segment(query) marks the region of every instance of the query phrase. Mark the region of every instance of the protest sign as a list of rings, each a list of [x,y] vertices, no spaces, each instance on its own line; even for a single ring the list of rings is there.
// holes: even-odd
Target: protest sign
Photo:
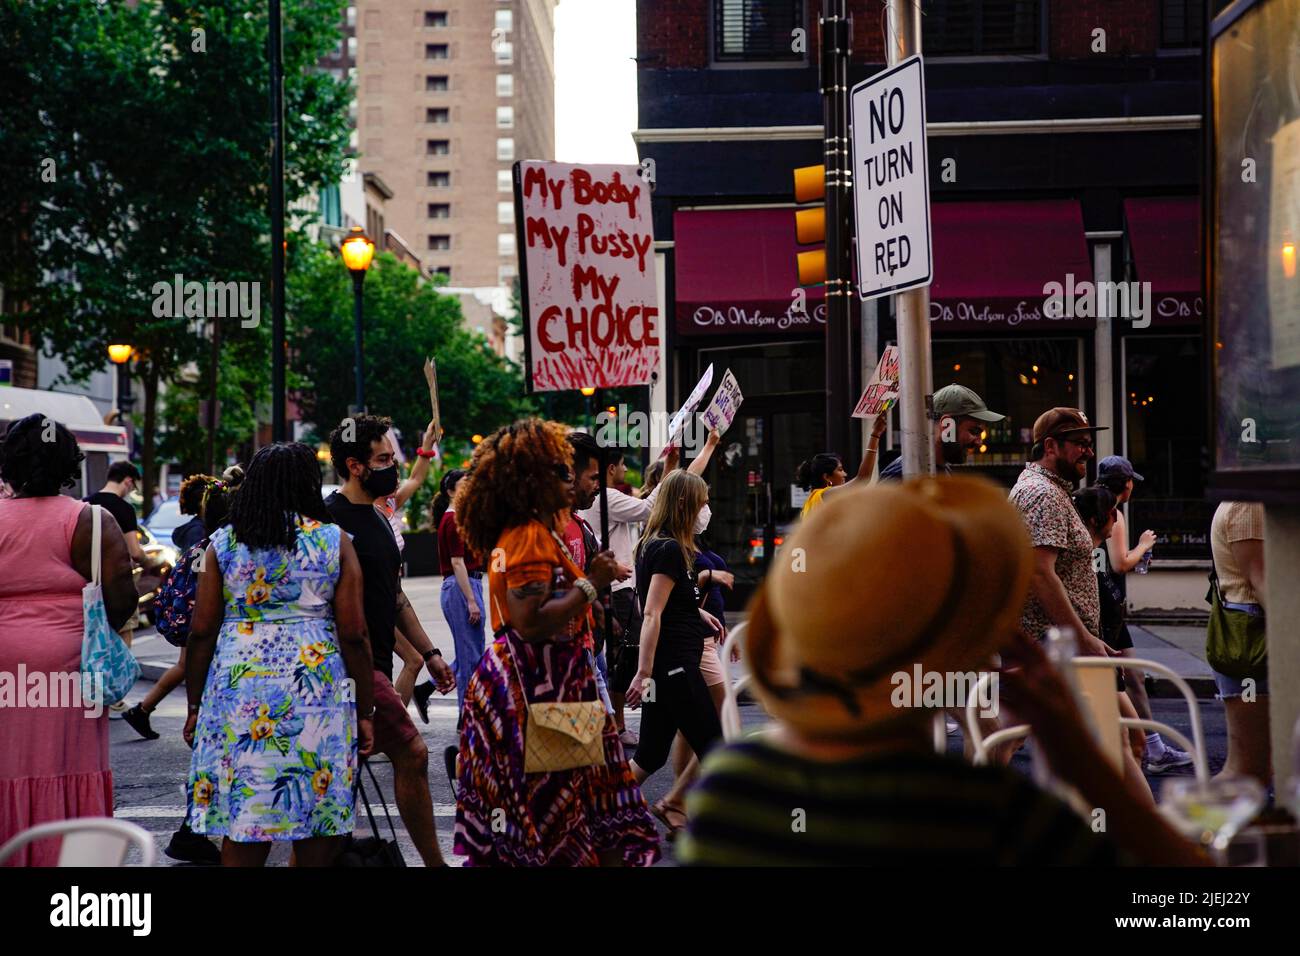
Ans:
[[[728,368],[711,402],[701,417],[709,430],[717,429],[721,435],[727,431],[743,401],[743,397],[737,381]]]
[[[654,257],[650,196],[636,165],[585,165],[524,161],[515,164],[515,205],[530,391],[543,391],[650,384],[659,359],[660,325]]]
[[[687,420],[703,398],[712,383],[714,366],[710,364],[682,407],[676,412],[670,422],[668,432],[666,445],[660,457],[673,447]]]
[[[898,346],[886,346],[871,380],[864,391],[852,415],[856,418],[874,418],[893,407],[897,402],[899,394],[899,359]]]

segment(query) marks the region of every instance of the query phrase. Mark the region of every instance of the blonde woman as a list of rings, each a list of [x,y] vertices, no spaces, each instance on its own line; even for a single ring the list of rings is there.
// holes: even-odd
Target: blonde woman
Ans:
[[[698,549],[694,537],[695,520],[708,501],[708,487],[701,477],[677,469],[665,475],[636,550],[636,582],[644,610],[637,672],[627,690],[626,705],[634,709],[645,702],[639,743],[631,767],[639,784],[665,764],[675,735],[679,730],[693,751],[702,758],[722,734],[720,719],[700,668],[705,641],[723,633],[719,621],[699,607],[700,595],[693,570]]]

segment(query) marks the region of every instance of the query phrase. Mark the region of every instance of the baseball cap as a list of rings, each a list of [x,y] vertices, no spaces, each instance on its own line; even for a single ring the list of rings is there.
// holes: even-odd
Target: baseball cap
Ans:
[[[1112,474],[1120,475],[1126,478],[1140,482],[1145,480],[1143,476],[1135,472],[1131,463],[1126,457],[1118,455],[1104,457],[1098,464],[1098,478],[1104,478]]]
[[[1108,426],[1091,426],[1084,412],[1076,408],[1062,407],[1055,407],[1043,413],[1035,422],[1032,434],[1034,444],[1038,444],[1049,437],[1056,437],[1075,432],[1108,430]]]
[[[932,397],[932,414],[935,419],[947,415],[958,417],[964,416],[987,422],[1001,422],[1006,416],[989,410],[980,396],[969,388],[956,384],[951,384],[936,391]]]

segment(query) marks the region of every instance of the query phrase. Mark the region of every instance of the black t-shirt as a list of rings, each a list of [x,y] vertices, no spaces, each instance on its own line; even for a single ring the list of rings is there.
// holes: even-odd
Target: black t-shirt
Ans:
[[[678,541],[670,538],[655,538],[644,543],[636,560],[636,580],[641,603],[645,607],[652,578],[656,573],[671,576],[674,584],[661,615],[661,627],[654,660],[654,669],[657,673],[680,666],[699,667],[705,637],[711,632],[699,615],[700,594],[694,577],[688,568]]]
[[[372,504],[356,505],[336,490],[324,502],[333,519],[351,538],[363,575],[363,608],[376,670],[392,679],[395,642],[396,608],[401,556],[391,527]]]
[[[138,523],[135,511],[123,498],[116,494],[100,491],[84,499],[87,503],[101,506],[111,513],[124,533],[138,531]]]

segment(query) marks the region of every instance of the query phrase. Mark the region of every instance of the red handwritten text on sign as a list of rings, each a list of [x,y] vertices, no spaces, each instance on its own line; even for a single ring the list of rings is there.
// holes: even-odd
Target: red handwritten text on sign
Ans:
[[[635,166],[595,165],[523,162],[520,171],[527,280],[532,383],[535,391],[648,384],[659,359],[660,332],[649,194]]]

